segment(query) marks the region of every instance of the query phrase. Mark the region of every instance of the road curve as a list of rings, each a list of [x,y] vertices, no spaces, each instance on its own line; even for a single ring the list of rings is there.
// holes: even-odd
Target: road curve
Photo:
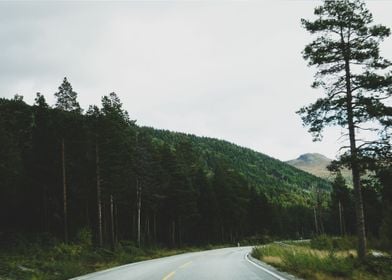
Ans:
[[[78,277],[72,279],[75,280],[165,280],[190,280],[211,279],[215,280],[222,279],[228,280],[232,279],[267,280],[285,280],[286,278],[279,273],[267,267],[249,260],[248,255],[251,251],[251,247],[233,247],[228,248],[183,254],[151,260],[134,263]]]

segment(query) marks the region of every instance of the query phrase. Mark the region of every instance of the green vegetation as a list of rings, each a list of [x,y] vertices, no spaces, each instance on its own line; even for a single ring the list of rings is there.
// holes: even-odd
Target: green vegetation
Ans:
[[[12,100],[0,99],[0,186],[0,228],[1,274],[13,279],[19,279],[18,273],[43,274],[58,276],[80,273],[149,257],[158,253],[145,248],[180,248],[210,244],[246,244],[265,243],[274,238],[305,238],[323,233],[340,234],[351,234],[355,231],[353,193],[347,188],[343,179],[338,177],[332,186],[328,182],[267,156],[225,141],[185,134],[139,127],[129,117],[115,92],[103,97],[101,107],[91,106],[84,114],[78,105],[75,93],[66,79],[58,92],[66,95],[53,109],[47,104],[43,95],[38,94],[34,106],[27,105],[19,95]],[[391,192],[388,186],[392,172],[385,169],[365,187],[364,203],[368,220],[368,234],[380,240],[380,246],[392,249],[390,213]],[[132,244],[131,253],[123,253],[125,244]],[[80,235],[86,228],[92,238]],[[37,258],[31,258],[33,250],[37,250]],[[45,264],[43,260],[53,260]]]
[[[262,191],[272,200],[279,202],[281,204],[292,204],[296,205],[300,203],[307,204],[306,199],[312,187],[316,186],[324,190],[330,190],[330,184],[326,181],[294,168],[289,165],[261,153],[256,152],[250,149],[242,147],[226,141],[205,137],[198,137],[194,135],[182,133],[176,133],[164,130],[159,130],[151,128],[141,128],[151,134],[153,138],[162,143],[167,143],[174,147],[176,143],[185,142],[190,143],[195,150],[203,159],[203,163],[207,170],[212,170],[213,166],[220,162],[225,162],[229,164],[232,169],[241,175],[253,186]]]
[[[382,256],[369,256],[362,262],[357,258],[355,250],[356,242],[354,238],[332,238],[325,236],[321,236],[308,242],[302,242],[274,243],[269,245],[256,247],[251,251],[253,257],[272,265],[282,270],[306,279],[324,280],[335,279],[392,279],[392,259],[390,255],[385,254]]]
[[[19,95],[12,100],[0,99],[0,155],[3,160],[0,166],[0,217],[2,221],[0,231],[0,247],[12,246],[14,235],[49,235],[67,243],[75,240],[77,232],[84,228],[90,228],[93,234],[93,244],[98,247],[113,248],[122,240],[134,241],[139,246],[157,246],[180,247],[194,245],[233,243],[245,239],[254,240],[265,235],[290,237],[309,236],[313,233],[312,198],[311,187],[316,187],[324,192],[330,191],[330,183],[262,154],[219,140],[139,127],[129,117],[115,92],[103,97],[101,107],[92,106],[84,113],[76,101],[77,94],[65,78],[56,95],[58,100],[54,109],[46,103],[44,96],[38,93],[35,104],[30,107]]]
[[[0,279],[28,279],[57,280],[66,279],[109,268],[129,263],[168,256],[187,252],[213,248],[213,247],[173,249],[152,247],[148,248],[138,248],[133,242],[120,242],[117,246],[115,251],[102,248],[97,248],[81,243],[72,243],[70,244],[60,243],[50,246],[46,244],[32,243],[22,243],[16,247],[5,251],[0,251]]]
[[[123,107],[119,97],[114,93],[103,96],[99,106],[91,105],[85,112],[79,105],[76,93],[66,77],[55,94],[56,103],[51,107],[39,92],[33,105],[27,105],[19,94],[10,100],[0,98],[0,278],[13,279],[64,279],[89,272],[118,265],[187,251],[194,246],[201,248],[207,244],[266,243],[277,237],[297,239],[318,236],[309,243],[279,243],[254,248],[252,255],[257,258],[307,279],[392,279],[391,255],[373,256],[366,251],[367,236],[371,247],[392,252],[392,230],[391,105],[392,75],[386,71],[392,64],[379,55],[379,42],[390,35],[390,28],[372,24],[373,18],[362,1],[327,1],[315,9],[316,21],[301,20],[305,29],[318,37],[304,49],[304,58],[318,69],[313,87],[325,90],[326,95],[298,112],[316,140],[320,140],[325,127],[336,125],[347,129],[349,148],[338,161],[333,161],[330,167],[336,176],[332,183],[260,153],[222,140],[138,126]],[[353,189],[348,188],[341,172],[348,169],[352,171]],[[374,140],[359,139],[357,133],[361,129],[373,132]],[[324,234],[345,236],[357,233],[357,238],[330,238]]]

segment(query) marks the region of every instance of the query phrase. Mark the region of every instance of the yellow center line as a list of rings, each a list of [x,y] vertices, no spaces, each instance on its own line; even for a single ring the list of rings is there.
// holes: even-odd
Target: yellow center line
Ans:
[[[192,263],[192,261],[188,261],[190,262],[185,263],[178,267],[178,269],[173,271],[166,275],[162,280],[168,280],[175,274],[177,270],[180,269],[184,268]]]
[[[184,268],[192,263],[192,261],[190,261],[180,266],[179,268]]]
[[[175,273],[175,271],[172,271],[172,272],[165,276],[162,280],[167,280],[171,278]]]

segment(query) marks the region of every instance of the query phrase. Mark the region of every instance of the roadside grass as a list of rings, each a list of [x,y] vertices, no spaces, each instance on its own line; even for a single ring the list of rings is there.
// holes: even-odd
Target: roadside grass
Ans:
[[[366,280],[392,279],[392,259],[390,255],[386,255],[382,257],[369,256],[365,261],[361,262],[357,259],[356,253],[353,246],[354,239],[350,238],[332,238],[323,236],[306,243],[275,243],[264,246],[253,247],[252,256],[273,266],[283,271],[285,271],[304,279],[325,280],[339,279]]]
[[[111,250],[103,248],[95,248],[89,245],[75,243],[71,244],[58,243],[52,246],[44,247],[37,244],[24,244],[24,246],[0,251],[0,280],[19,280],[23,279],[40,280],[62,280],[121,265],[135,262],[179,254],[183,253],[223,247],[223,246],[190,247],[178,249],[173,249],[154,247],[140,249],[130,242],[120,242],[116,250]]]

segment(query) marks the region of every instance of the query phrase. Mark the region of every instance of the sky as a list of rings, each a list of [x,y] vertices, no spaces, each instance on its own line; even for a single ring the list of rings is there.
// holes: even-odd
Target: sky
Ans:
[[[312,18],[314,8],[321,2],[312,0],[216,1],[142,1],[137,2],[91,1],[78,2],[72,1],[58,2],[54,1],[0,2],[0,97],[12,98],[15,94],[23,95],[26,102],[32,105],[36,92],[42,92],[51,106],[55,103],[54,94],[64,77],[68,78],[77,94],[80,104],[86,110],[90,104],[99,104],[102,96],[114,91],[119,96],[130,116],[140,125],[223,139],[266,154],[281,160],[293,159],[304,153],[315,152],[334,158],[338,155],[339,146],[344,145],[343,130],[339,128],[326,129],[323,142],[314,142],[295,111],[322,96],[322,91],[309,88],[313,80],[314,69],[309,68],[301,55],[302,48],[313,39],[300,25],[300,18]],[[367,1],[368,7],[374,16],[375,22],[392,28],[392,1]],[[381,46],[383,56],[392,60],[392,38],[388,38]]]

